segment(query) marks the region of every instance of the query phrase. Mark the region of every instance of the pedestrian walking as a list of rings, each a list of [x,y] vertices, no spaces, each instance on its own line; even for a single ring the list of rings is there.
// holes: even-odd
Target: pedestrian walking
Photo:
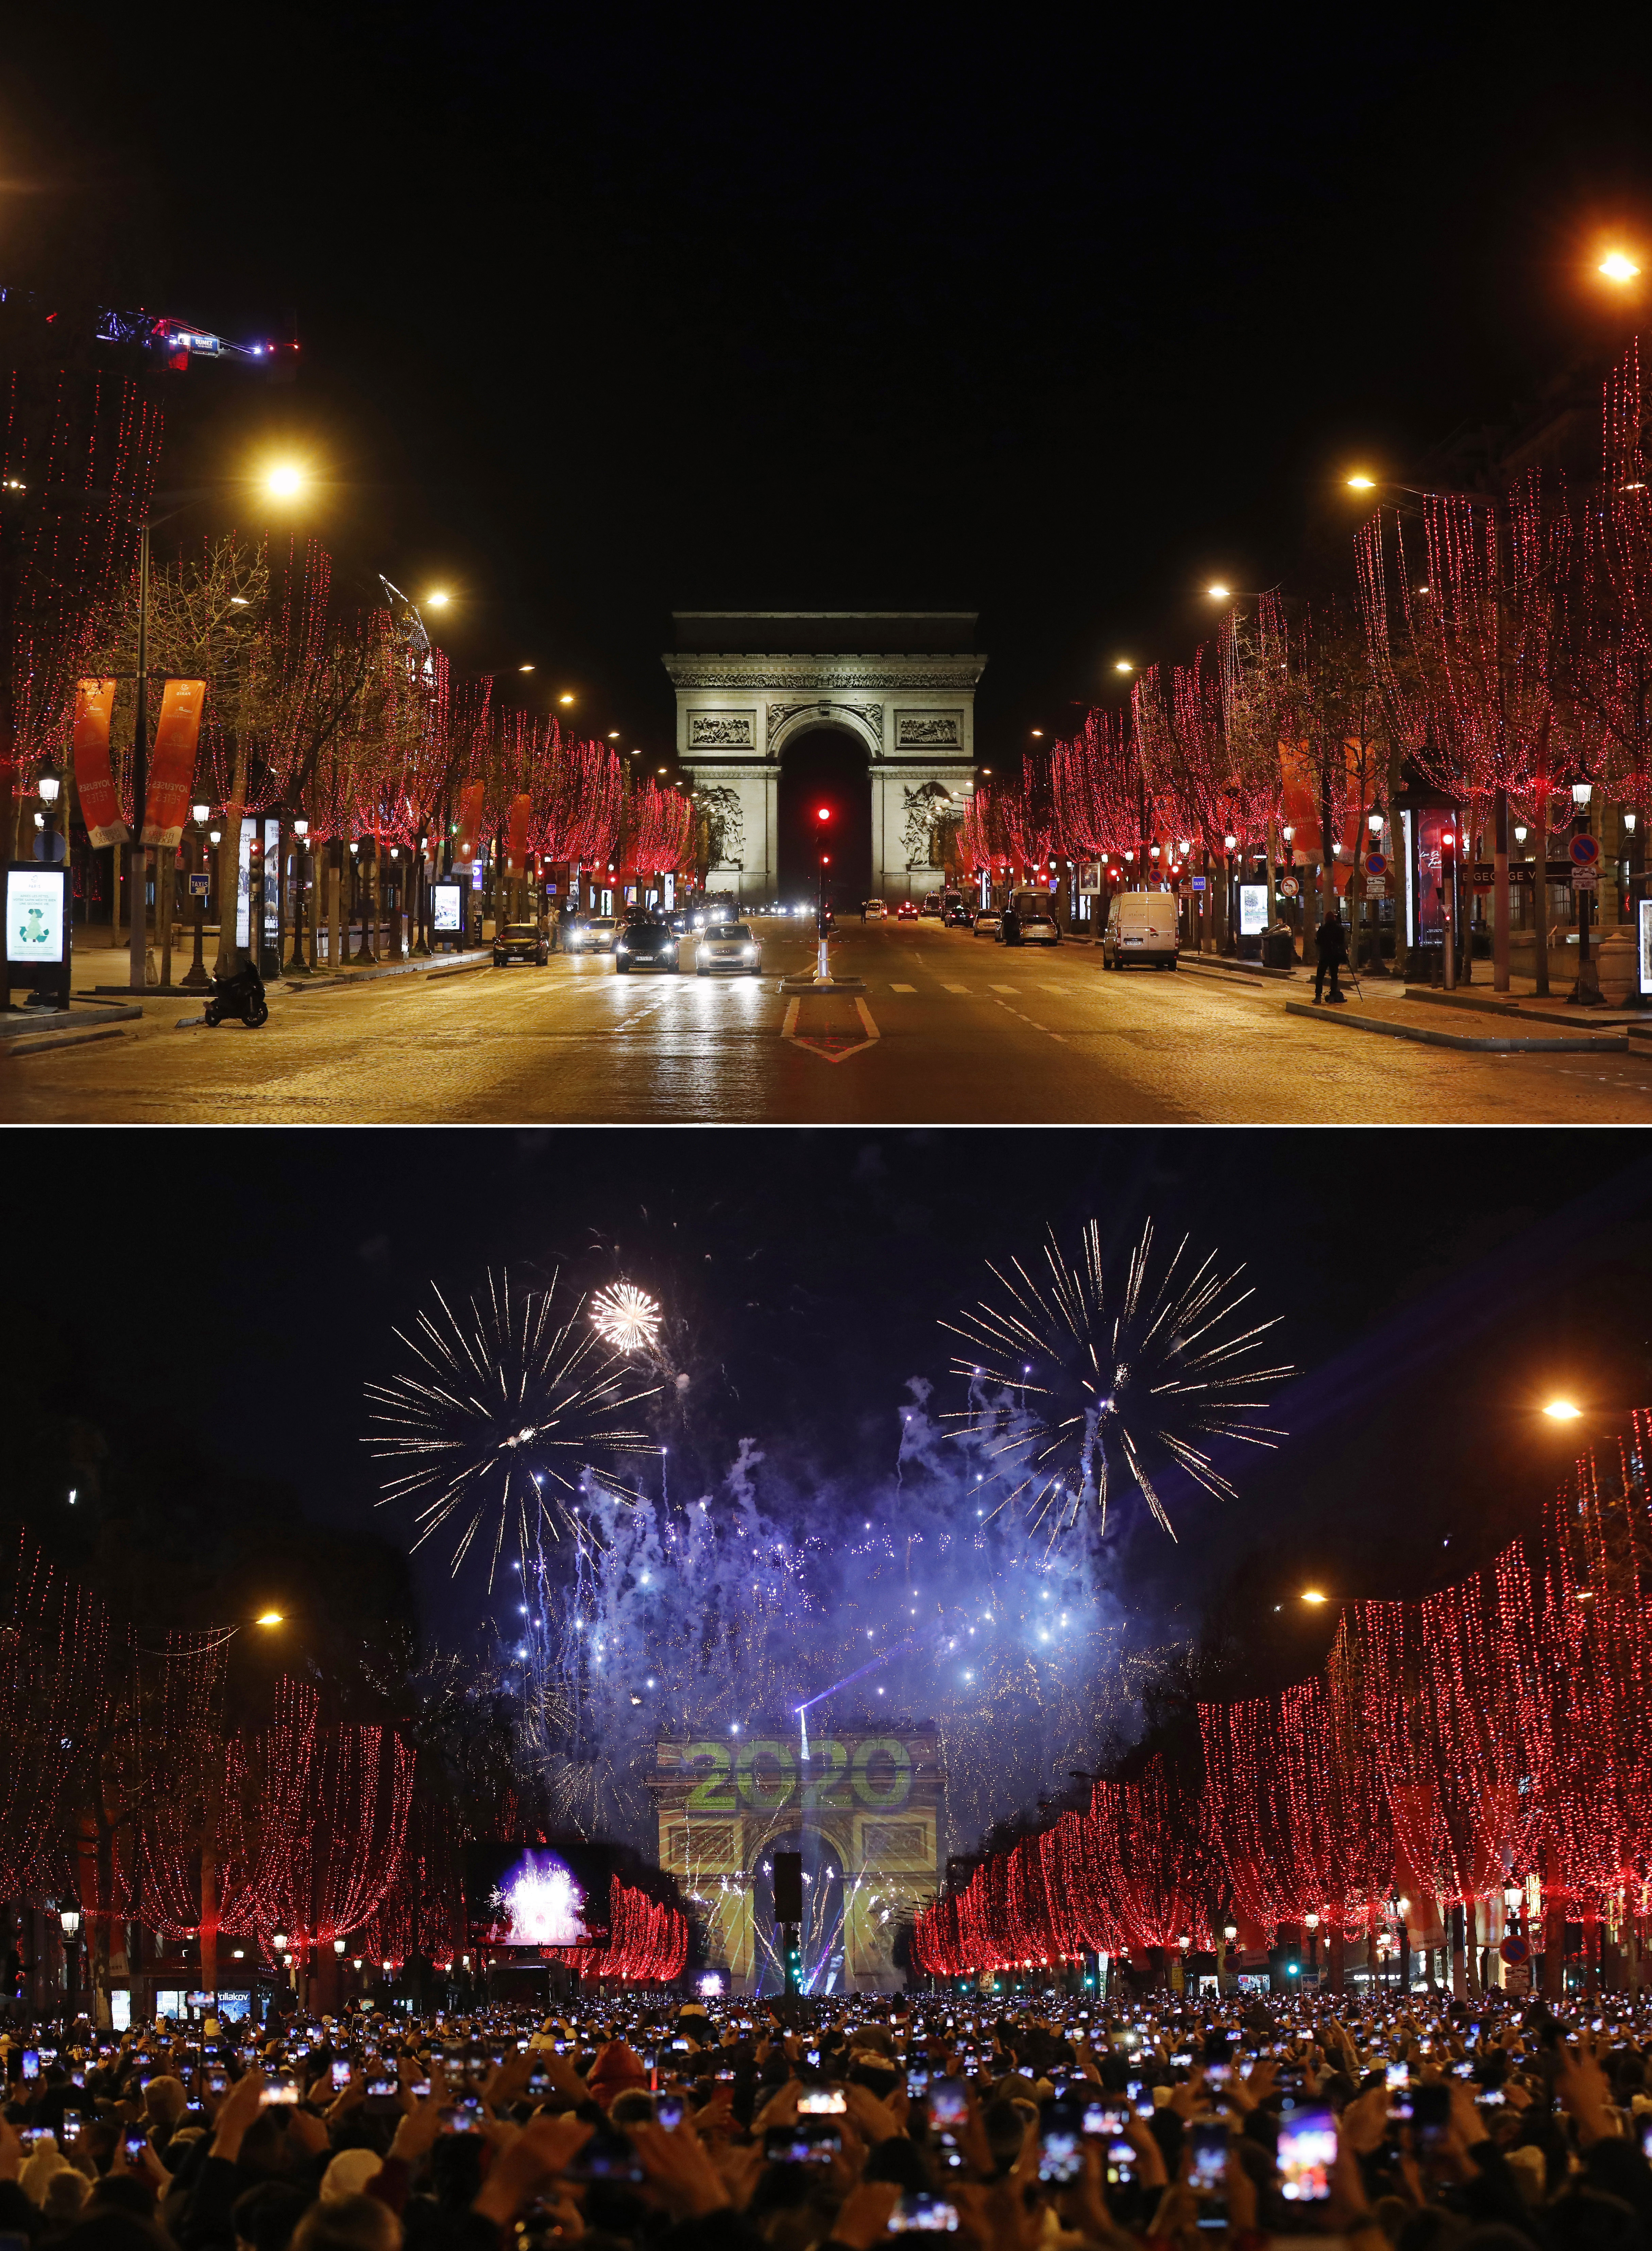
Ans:
[[[1316,932],[1317,962],[1314,996],[1316,1004],[1324,999],[1324,987],[1327,969],[1330,973],[1329,1001],[1344,1005],[1346,997],[1339,988],[1338,972],[1348,958],[1346,932],[1339,913],[1333,904]]]

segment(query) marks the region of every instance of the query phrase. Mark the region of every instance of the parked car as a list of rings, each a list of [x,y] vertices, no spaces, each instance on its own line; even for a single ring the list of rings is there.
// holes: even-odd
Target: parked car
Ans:
[[[655,967],[676,971],[680,966],[678,938],[667,921],[650,915],[629,918],[620,931],[613,949],[616,973],[626,973],[637,967]]]
[[[909,900],[901,902],[897,911],[896,919],[917,919],[919,911],[916,904]]]
[[[863,901],[862,912],[862,920],[886,919],[888,916],[887,903],[880,897]]]
[[[1024,944],[1054,945],[1060,942],[1060,929],[1054,915],[1047,907],[1033,904],[1022,906],[1008,917],[1001,918],[998,940],[1007,945]]]
[[[1103,969],[1115,970],[1134,964],[1176,969],[1178,960],[1178,929],[1176,901],[1169,892],[1145,891],[1116,893],[1110,901],[1102,942]]]
[[[981,910],[975,915],[971,927],[975,935],[997,938],[1001,929],[1002,920],[1001,913],[997,909]]]
[[[619,919],[615,917],[582,916],[574,922],[568,933],[567,943],[569,951],[575,953],[612,952],[620,927]]]
[[[706,977],[718,971],[730,971],[738,973],[761,974],[762,950],[747,923],[725,921],[709,925],[700,933],[695,946],[695,969],[698,975]]]
[[[549,940],[535,922],[507,923],[495,936],[493,944],[493,961],[495,967],[503,967],[512,961],[529,961],[537,966],[546,966],[549,959]]]

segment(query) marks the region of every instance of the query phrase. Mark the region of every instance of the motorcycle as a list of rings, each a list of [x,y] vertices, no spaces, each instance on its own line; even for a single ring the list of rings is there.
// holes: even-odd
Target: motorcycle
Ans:
[[[258,1028],[267,1021],[268,1010],[265,987],[255,963],[249,959],[228,978],[214,977],[204,1008],[204,1022],[216,1028],[227,1016],[240,1019],[250,1028]]]

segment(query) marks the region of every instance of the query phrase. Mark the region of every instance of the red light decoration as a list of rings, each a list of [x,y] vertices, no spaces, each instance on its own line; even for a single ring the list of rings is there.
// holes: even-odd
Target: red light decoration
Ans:
[[[1079,1951],[1174,1948],[1181,1934],[1210,1943],[1204,1901],[1225,1894],[1245,1922],[1270,1930],[1317,1913],[1332,1936],[1373,1936],[1396,1892],[1411,1897],[1413,1929],[1426,1931],[1439,1904],[1478,1913],[1510,1881],[1540,1875],[1547,1913],[1596,1919],[1648,1913],[1652,1899],[1652,1414],[1636,1409],[1627,1438],[1580,1460],[1551,1506],[1537,1543],[1512,1543],[1483,1570],[1419,1603],[1356,1603],[1344,1611],[1323,1673],[1271,1697],[1197,1707],[1202,1772],[1186,1781],[1156,1758],[1136,1781],[1096,1783],[1089,1805],[987,1859],[916,1919],[912,1958],[924,1971],[950,1977],[1023,1966]]]

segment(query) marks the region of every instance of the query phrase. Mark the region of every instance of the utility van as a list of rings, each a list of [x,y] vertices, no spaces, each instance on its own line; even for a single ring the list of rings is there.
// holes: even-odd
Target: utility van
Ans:
[[[1175,897],[1168,892],[1151,891],[1115,893],[1109,903],[1108,917],[1102,940],[1103,969],[1116,970],[1134,963],[1175,969],[1178,962],[1178,923]]]

